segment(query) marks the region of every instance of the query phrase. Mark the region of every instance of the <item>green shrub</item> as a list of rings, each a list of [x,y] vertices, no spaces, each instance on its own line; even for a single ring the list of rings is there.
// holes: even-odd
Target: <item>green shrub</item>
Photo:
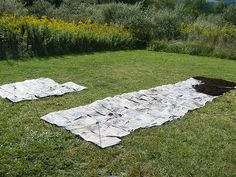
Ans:
[[[168,43],[163,40],[153,40],[155,41],[151,41],[148,46],[149,51],[150,50],[157,51],[161,51],[167,48],[168,45],[166,44]]]
[[[52,17],[52,15],[54,8],[52,4],[47,1],[43,0],[36,0],[38,1],[34,1],[32,5],[32,6],[29,7],[29,13],[37,17],[40,17],[46,15],[44,16]]]
[[[211,56],[212,54],[212,52],[214,48],[212,46],[205,44],[205,45],[201,43],[193,42],[187,42],[186,45],[186,54],[197,55],[207,56]]]
[[[12,13],[21,15],[25,14],[25,10],[23,4],[21,3],[17,0],[0,0],[0,16],[4,13]]]
[[[187,47],[186,43],[185,43],[181,41],[170,41],[172,42],[167,42],[167,47],[164,49],[162,50],[166,52],[180,53],[184,53],[189,54],[190,51],[191,53],[190,47],[187,48]]]
[[[194,22],[194,23],[199,25],[200,26],[204,28],[207,28],[219,26],[223,27],[226,23],[226,22],[222,14],[212,14],[208,15],[202,15],[197,18]]]
[[[134,35],[139,39],[140,46],[145,46],[148,41],[155,39],[172,39],[179,35],[179,30],[181,26],[181,21],[184,15],[179,11],[182,9],[175,10],[165,9],[159,10],[156,8],[144,8],[142,3],[130,4],[118,3],[96,4],[92,4],[86,1],[68,0],[64,0],[59,8],[51,9],[49,3],[43,3],[42,4],[43,0],[37,0],[35,6],[30,7],[33,14],[40,16],[44,14],[50,17],[53,17],[57,19],[62,19],[66,21],[78,23],[81,21],[85,21],[90,18],[93,21],[104,24],[116,24],[125,28],[126,29],[132,30]]]
[[[203,18],[199,19],[192,24],[188,24],[188,25],[182,27],[180,31],[184,39],[191,41],[197,41],[208,45],[225,47],[230,46],[232,46],[236,48],[236,27],[235,25],[231,25],[223,22],[221,17],[216,17],[216,16],[212,19],[214,20],[209,20],[210,18],[209,17],[204,19]],[[220,22],[215,22],[218,20],[216,20],[217,18]]]
[[[168,9],[156,10],[158,9],[150,9],[149,12],[150,23],[150,27],[149,32],[151,33],[150,35],[152,39],[174,39],[177,35],[178,37],[180,26],[181,28],[181,22],[179,16],[176,11]]]
[[[80,21],[84,21],[92,17],[95,12],[96,14],[97,9],[95,7],[93,10],[94,5],[89,4],[79,0],[64,0],[60,6],[60,7],[54,9],[54,10],[52,13],[54,18],[59,19],[66,20],[64,21],[79,23]]]
[[[213,48],[210,46],[201,44],[196,42],[192,42],[176,41],[170,41],[166,49],[163,50],[169,52],[181,53],[193,55],[200,55],[207,56],[212,54]]]
[[[3,25],[3,24],[0,23],[0,59],[3,58],[7,57],[6,56],[6,53],[7,49],[6,48],[6,44],[5,40],[7,40],[5,38],[6,34],[5,33],[5,29]]]
[[[90,12],[93,12],[91,18],[95,21],[99,22],[100,23],[117,24],[127,29],[131,29],[136,36],[138,38],[145,43],[145,41],[149,40],[150,26],[151,26],[149,17],[147,13],[142,8],[142,4],[137,4],[133,5],[120,3],[108,3],[110,4],[105,4],[94,6],[93,9],[89,8]]]
[[[156,39],[173,39],[180,34],[179,33],[183,16],[180,11],[175,10],[165,9],[159,10],[155,8],[144,8],[142,3],[131,4],[117,3],[97,4],[93,5],[86,3],[81,3],[80,1],[72,0],[65,0],[60,7],[53,10],[53,17],[59,19],[64,19],[62,20],[78,23],[85,20],[90,19],[93,21],[104,24],[116,24],[126,29],[131,30],[136,37],[139,41],[139,47],[146,47],[146,43],[151,40]]]
[[[216,46],[209,45],[195,41],[190,42],[186,41],[169,41],[158,40],[150,42],[148,48],[149,50],[166,52],[179,53],[194,55],[209,56],[213,56],[221,58],[236,59],[236,50],[232,49],[234,48],[230,48],[222,47],[220,48]]]
[[[221,58],[225,58],[232,59],[236,60],[236,51],[234,47],[234,49],[232,48],[224,48],[216,47],[213,51],[212,56],[218,57]]]
[[[226,20],[230,23],[234,25],[236,25],[236,4],[232,4],[234,5],[230,5],[225,11],[223,15],[225,19]]]
[[[172,8],[174,8],[177,3],[177,0],[146,0],[149,5],[153,6],[157,9]]]

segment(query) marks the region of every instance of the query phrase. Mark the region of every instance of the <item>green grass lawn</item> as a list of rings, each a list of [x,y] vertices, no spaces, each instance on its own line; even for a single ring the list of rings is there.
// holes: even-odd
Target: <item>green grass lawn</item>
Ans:
[[[139,90],[177,82],[198,75],[226,79],[230,81],[236,81],[236,61],[179,54],[160,53],[140,50],[141,51],[130,51],[108,52],[83,55],[70,55],[58,57],[38,58],[27,60],[18,60],[0,61],[0,85],[8,83],[41,77],[48,77],[60,83],[71,81],[89,87],[86,91],[72,93],[59,97],[49,97],[39,100],[22,102],[15,105],[5,99],[0,99],[0,176],[86,176],[107,176],[111,175],[136,177],[141,176],[208,176],[219,177],[236,175],[236,91],[228,93],[208,104],[204,107],[188,114],[180,120],[170,122],[162,126],[138,130],[125,137],[119,145],[105,149],[101,149],[95,145],[79,138],[67,131],[40,120],[40,117],[50,112],[84,105],[103,98],[127,92]]]

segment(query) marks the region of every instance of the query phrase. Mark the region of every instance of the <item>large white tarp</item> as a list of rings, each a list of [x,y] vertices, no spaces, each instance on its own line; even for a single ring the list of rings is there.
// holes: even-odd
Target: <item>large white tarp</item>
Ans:
[[[24,82],[19,82],[8,84],[7,84],[0,86],[0,97],[9,99],[10,101],[15,102],[19,102],[25,100],[32,100],[49,96],[57,95],[64,95],[62,94],[78,91],[80,91],[86,88],[86,87],[78,85],[72,82],[68,82],[63,84],[59,84],[54,81],[54,80],[47,78],[37,78],[39,79],[28,80],[22,81]]]
[[[166,122],[174,120],[183,117],[187,112],[204,106],[208,101],[212,101],[217,96],[213,96],[197,92],[193,87],[193,85],[201,84],[201,81],[191,78],[190,79],[174,84],[165,85],[154,88],[124,94],[112,97],[105,98],[105,99],[96,101],[88,105],[61,111],[50,113],[40,118],[43,120],[64,128],[81,137],[85,140],[94,143],[102,148],[108,147],[117,144],[121,141],[121,137],[126,136],[136,129],[161,125]]]

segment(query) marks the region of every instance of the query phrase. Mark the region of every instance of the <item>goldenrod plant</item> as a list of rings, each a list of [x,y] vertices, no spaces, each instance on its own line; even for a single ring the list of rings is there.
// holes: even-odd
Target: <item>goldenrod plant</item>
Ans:
[[[0,19],[0,33],[1,55],[2,58],[6,57],[10,55],[12,57],[26,55],[41,55],[58,54],[86,52],[105,50],[129,49],[134,46],[135,40],[131,32],[116,25],[105,24],[101,24],[88,20],[84,22],[80,22],[79,24],[71,23],[60,20],[50,19],[45,16],[38,18],[31,16],[22,16],[5,14]]]

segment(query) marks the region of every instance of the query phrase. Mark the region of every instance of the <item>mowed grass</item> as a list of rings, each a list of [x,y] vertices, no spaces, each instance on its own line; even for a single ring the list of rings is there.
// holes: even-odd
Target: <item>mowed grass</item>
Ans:
[[[236,91],[230,92],[208,104],[204,107],[189,113],[182,119],[167,123],[162,126],[138,130],[123,138],[119,145],[105,149],[101,149],[95,145],[85,141],[65,130],[40,120],[40,117],[50,112],[84,105],[103,98],[132,91],[154,87],[165,84],[174,83],[198,75],[225,79],[236,82],[236,61],[176,54],[161,53],[141,51],[128,51],[108,52],[83,55],[71,55],[59,57],[37,58],[28,60],[8,61],[0,61],[0,85],[8,83],[41,77],[48,77],[60,83],[71,81],[89,87],[85,91],[67,94],[60,97],[49,97],[34,101],[27,101],[15,104],[0,98],[0,176],[95,176],[128,176],[132,177],[143,176],[219,176],[236,176]]]

